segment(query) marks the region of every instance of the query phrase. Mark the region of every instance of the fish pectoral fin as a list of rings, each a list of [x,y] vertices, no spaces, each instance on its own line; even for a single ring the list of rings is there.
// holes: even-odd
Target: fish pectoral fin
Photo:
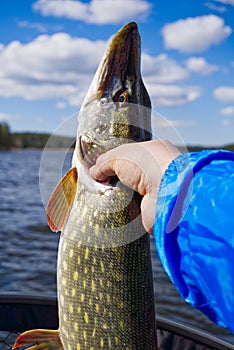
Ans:
[[[12,350],[16,350],[17,349],[21,346],[31,346],[24,349],[31,350],[64,350],[64,348],[61,342],[58,330],[50,330],[37,329],[33,330],[27,331],[23,333],[17,338]]]
[[[47,208],[47,221],[49,226],[51,230],[56,232],[61,230],[64,226],[67,220],[76,193],[77,181],[77,171],[75,167],[71,168],[61,180],[50,197]]]

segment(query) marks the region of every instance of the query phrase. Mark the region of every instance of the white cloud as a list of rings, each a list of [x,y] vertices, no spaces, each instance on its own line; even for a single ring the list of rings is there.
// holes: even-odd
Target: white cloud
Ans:
[[[40,124],[45,123],[45,119],[41,117],[37,117],[39,118],[35,118],[34,121],[38,124]]]
[[[205,50],[214,44],[218,44],[227,38],[231,34],[232,30],[230,26],[225,26],[223,19],[215,15],[211,14],[210,15],[202,16],[180,20],[173,23],[169,23],[163,27],[162,32],[163,37],[165,46],[168,49],[176,49],[182,52],[190,53],[195,52],[201,52]]]
[[[234,115],[234,106],[228,106],[220,110],[220,114],[227,116]]]
[[[216,88],[213,93],[215,98],[223,102],[229,103],[233,103],[234,101],[234,87],[232,86],[221,86],[217,88]]]
[[[37,0],[33,5],[33,9],[40,12],[42,15],[47,16],[64,17],[75,20],[80,20],[89,23],[100,24],[98,25],[107,24],[115,24],[134,19],[143,20],[146,18],[152,6],[147,0],[120,0],[116,1],[110,0],[92,0],[86,3],[76,0]]]
[[[221,122],[224,127],[227,127],[233,124],[233,121],[229,119],[223,119],[222,122]]]
[[[40,23],[31,22],[25,21],[20,21],[19,23],[18,21],[18,26],[21,27],[31,29],[36,29],[38,32],[43,33],[47,32],[47,30],[45,26],[44,26]]]
[[[56,108],[64,108],[68,104],[79,107],[86,94],[91,81],[107,45],[106,41],[93,41],[83,38],[73,38],[69,35],[64,33],[58,33],[51,35],[41,35],[31,42],[26,44],[15,41],[4,47],[0,50],[0,96],[7,97],[19,96],[27,100],[45,99],[49,99],[53,98],[57,100],[55,104]],[[161,106],[172,106],[181,105],[192,101],[199,97],[201,93],[200,88],[186,86],[182,87],[170,84],[187,78],[189,74],[187,70],[166,55],[152,56],[143,53],[143,71],[144,81],[147,83],[152,100],[156,107]]]
[[[56,103],[55,107],[58,109],[62,109],[66,108],[67,104],[65,102],[61,101],[60,101]]]
[[[196,120],[190,119],[192,120],[170,120],[171,123],[176,127],[184,127],[197,125],[197,120]]]
[[[197,125],[197,120],[192,119],[188,120],[176,119],[171,119],[157,118],[157,116],[152,119],[153,127],[156,130],[160,128],[170,128],[172,124],[175,128],[179,127],[184,127]],[[156,132],[157,134],[157,131]]]
[[[234,0],[214,0],[214,1],[222,3],[226,5],[230,5],[234,6]]]
[[[174,60],[168,58],[167,54],[162,54],[154,57],[144,53],[142,55],[142,72],[147,82],[166,83],[170,83],[186,79],[189,75],[188,71]]]
[[[63,33],[58,33],[51,36],[46,35],[42,35],[38,37],[33,41],[27,44],[23,44],[17,41],[12,42],[7,46],[2,48],[0,52],[0,95],[6,97],[19,96],[29,100],[37,99],[60,98],[66,99],[72,104],[78,106],[85,95],[93,75],[105,50],[107,42],[101,41],[93,41],[83,38],[73,38],[67,34]]]
[[[171,107],[185,104],[193,101],[197,99],[201,94],[201,89],[196,86],[181,86],[172,84],[176,82],[181,82],[189,77],[189,71],[184,67],[178,63],[174,60],[169,58],[167,54],[163,54],[156,56],[151,56],[146,53],[142,53],[142,72],[144,80],[152,100],[153,107],[157,109],[159,107]]]
[[[206,6],[210,9],[218,12],[222,13],[226,12],[226,7],[222,6],[218,6],[210,2],[206,2],[205,5]]]
[[[202,57],[190,57],[185,63],[188,69],[193,72],[198,73],[202,75],[208,75],[218,70],[218,67],[215,65],[210,64]]]
[[[201,93],[201,88],[194,86],[183,86],[183,87],[175,85],[153,84],[147,84],[146,80],[146,84],[153,103],[154,108],[163,107],[170,107],[182,105],[193,101],[200,97]]]
[[[0,121],[3,122],[8,122],[18,120],[20,119],[19,115],[12,115],[7,113],[1,112],[0,113]]]

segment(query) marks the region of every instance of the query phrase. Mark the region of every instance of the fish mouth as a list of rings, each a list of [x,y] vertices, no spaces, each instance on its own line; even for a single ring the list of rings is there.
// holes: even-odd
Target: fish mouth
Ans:
[[[82,164],[87,168],[89,168],[96,163],[97,158],[102,154],[124,143],[144,141],[151,139],[150,111],[151,107],[150,99],[141,77],[140,64],[141,48],[140,37],[137,24],[134,22],[130,22],[119,30],[112,39],[102,61],[99,65],[98,69],[85,99],[82,105],[79,116],[79,125],[77,142],[78,156]]]
[[[115,96],[120,100],[123,96],[119,92],[123,92],[130,87],[126,86],[129,77],[132,83],[136,85],[139,79],[141,80],[140,65],[140,37],[137,24],[133,21],[124,26],[114,35],[100,64],[96,74],[96,78],[91,86],[91,93],[88,92],[86,100],[84,102],[84,106],[88,112],[84,117],[91,121],[92,125],[86,123],[81,127],[80,134],[78,141],[78,154],[81,161],[87,168],[95,164],[98,157],[107,151],[123,143],[126,143],[126,139],[131,138],[129,134],[130,129],[125,121],[119,123],[116,119],[115,110],[124,106],[119,100],[115,100]],[[93,108],[93,101],[100,102],[99,106]],[[127,100],[125,107],[130,103],[133,103],[132,98]],[[98,129],[102,129],[102,133],[98,133]],[[126,131],[119,132],[120,129]],[[113,125],[112,129],[108,126]],[[129,90],[129,98],[131,94]]]
[[[105,152],[102,145],[95,142],[92,137],[87,134],[84,134],[79,137],[79,157],[84,166],[88,168],[95,164],[97,159],[101,154]],[[99,151],[97,151],[97,148],[99,148]]]
[[[131,22],[123,27],[115,34],[107,50],[98,72],[98,94],[101,98],[115,94],[115,90],[128,88],[126,85],[129,77],[131,84],[135,84],[141,78],[140,67],[140,54],[141,48],[140,37],[137,24],[135,22]],[[134,103],[136,102],[131,98],[129,102]]]
[[[112,146],[113,142],[116,142],[116,138],[108,138],[103,144],[103,140],[102,138],[102,142],[97,142],[99,141],[93,139],[90,135],[86,134],[85,134],[79,137],[79,158],[84,167],[88,170],[92,166],[96,163],[97,158],[102,154],[111,149],[115,147]],[[117,184],[119,180],[117,176],[113,176],[103,182],[101,182],[105,185],[115,187]]]
[[[95,133],[91,134],[91,131],[90,133],[86,133],[80,136],[79,139],[79,158],[83,164],[85,166],[88,168],[95,164],[97,159],[101,154],[105,153],[109,150],[114,148],[124,143],[123,142],[123,141],[115,137],[113,137],[109,136],[104,138],[103,135],[99,135]]]

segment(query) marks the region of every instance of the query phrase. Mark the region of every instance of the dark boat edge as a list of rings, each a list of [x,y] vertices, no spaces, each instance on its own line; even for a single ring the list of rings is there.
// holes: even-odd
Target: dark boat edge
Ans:
[[[36,328],[58,329],[58,310],[56,297],[20,295],[15,294],[5,295],[3,293],[0,297],[0,315],[4,315],[4,317],[0,317],[0,331],[11,332],[22,332],[29,329]],[[227,350],[234,349],[233,344],[227,342],[209,333],[190,326],[184,325],[178,322],[172,321],[166,317],[158,316],[156,318],[159,343],[163,343],[163,349],[179,349],[181,339],[185,340],[186,339],[193,344],[197,344],[200,346],[196,349],[205,349],[201,346],[206,346],[206,349]]]

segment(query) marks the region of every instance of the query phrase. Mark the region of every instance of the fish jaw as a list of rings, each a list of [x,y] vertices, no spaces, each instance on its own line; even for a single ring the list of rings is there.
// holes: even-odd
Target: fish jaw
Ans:
[[[91,102],[95,100],[103,103],[107,100],[122,103],[118,98],[120,97],[119,93],[122,93],[122,89],[128,90],[129,94],[129,98],[128,102],[142,105],[148,108],[151,108],[151,102],[147,91],[143,85],[140,68],[141,52],[141,43],[137,25],[135,22],[131,22],[120,29],[114,36],[110,42],[97,70],[81,108],[81,110],[87,106]]]
[[[95,181],[91,176],[89,172],[89,166],[85,166],[80,162],[79,158],[74,156],[75,159],[76,157],[75,165],[79,174],[79,182],[87,191],[89,193],[93,195],[97,195],[101,196],[103,195],[107,197],[114,197],[116,193],[116,191],[119,191],[119,186],[113,186],[113,181],[107,181],[102,183],[100,182]],[[79,201],[79,193],[77,193],[78,199]]]
[[[120,29],[112,39],[102,60],[98,68],[79,113],[78,120],[78,128],[76,150],[79,155],[81,161],[87,166],[94,164],[99,156],[107,151],[124,143],[151,140],[151,104],[149,96],[142,80],[140,68],[140,60],[141,50],[140,37],[136,23],[132,22]]]

